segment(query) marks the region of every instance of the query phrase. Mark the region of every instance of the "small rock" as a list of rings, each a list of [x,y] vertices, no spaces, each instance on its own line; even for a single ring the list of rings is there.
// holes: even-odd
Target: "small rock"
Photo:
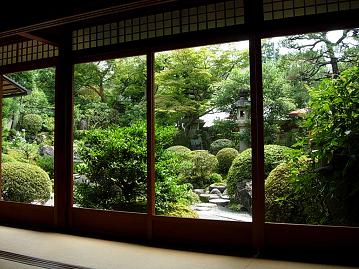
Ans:
[[[206,194],[200,194],[199,197],[202,202],[207,202],[211,199],[214,199],[219,198],[219,195],[215,194],[208,194],[204,193]]]
[[[221,195],[221,191],[215,188],[211,190],[210,193],[211,194],[215,194],[220,196]]]
[[[54,148],[53,146],[45,145],[41,147],[40,146],[39,153],[42,156],[54,156]]]
[[[209,187],[209,189],[210,193],[213,189],[218,189],[221,193],[225,191],[227,188],[225,185],[217,185],[215,182],[213,185],[212,183]]]
[[[205,193],[205,190],[203,189],[195,189],[192,191],[198,195],[203,194]]]

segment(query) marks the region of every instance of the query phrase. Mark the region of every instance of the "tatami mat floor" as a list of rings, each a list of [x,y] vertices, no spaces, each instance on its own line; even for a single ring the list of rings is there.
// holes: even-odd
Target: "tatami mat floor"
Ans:
[[[26,257],[31,257],[54,262],[52,265],[46,264],[41,267],[35,266],[31,261],[26,264],[18,263],[11,255],[0,257],[0,269],[10,269],[17,268],[21,269],[34,268],[74,268],[78,267],[106,269],[118,269],[122,268],[131,269],[195,269],[260,269],[331,269],[342,269],[351,267],[278,261],[242,257],[238,257],[174,250],[157,248],[127,243],[109,241],[55,233],[39,232],[13,228],[0,226],[0,250],[4,253],[16,253]]]

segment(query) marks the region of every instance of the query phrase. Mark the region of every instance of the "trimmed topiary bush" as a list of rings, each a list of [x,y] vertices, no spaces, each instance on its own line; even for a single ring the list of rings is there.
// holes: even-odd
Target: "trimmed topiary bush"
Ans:
[[[52,189],[52,183],[48,175],[44,170],[37,166],[31,164],[18,162],[10,162],[2,164],[3,196],[5,200],[20,202],[30,203],[36,200],[38,201],[45,202],[49,199]]]
[[[227,139],[219,139],[217,140],[216,140],[210,144],[210,153],[215,155],[216,154],[222,149],[225,148],[233,148],[235,146],[234,144],[231,140]]]
[[[242,152],[234,159],[232,164],[228,172],[227,181],[228,192],[230,196],[235,198],[237,190],[238,184],[252,181],[251,174],[251,168],[252,160],[251,149],[247,149]],[[265,159],[264,168],[264,173],[265,179],[271,171],[280,163],[288,159],[290,156],[291,149],[287,147],[278,145],[264,145],[264,155]]]
[[[184,146],[180,145],[175,145],[177,146],[172,146],[166,149],[165,151],[166,153],[175,154],[179,156],[177,157],[185,158],[189,157],[189,155],[191,151],[190,149]]]
[[[269,222],[297,223],[314,224],[320,224],[325,222],[326,215],[326,211],[320,206],[324,204],[318,200],[320,200],[319,186],[317,186],[317,174],[311,171],[307,161],[302,160],[296,163],[282,163],[272,170],[268,176],[265,183],[265,220]]]
[[[31,133],[36,135],[42,128],[42,125],[43,121],[40,115],[34,114],[28,114],[23,117],[23,126],[27,132]]]
[[[219,171],[223,174],[227,174],[228,171],[232,163],[235,158],[239,153],[236,149],[232,148],[224,148],[219,151],[218,152],[216,156],[219,164]]]
[[[218,161],[216,157],[205,150],[195,150],[190,153],[190,158],[187,166],[186,164],[186,169],[182,169],[181,177],[183,182],[192,184],[193,188],[204,188],[212,183],[210,175],[217,170],[218,166]]]

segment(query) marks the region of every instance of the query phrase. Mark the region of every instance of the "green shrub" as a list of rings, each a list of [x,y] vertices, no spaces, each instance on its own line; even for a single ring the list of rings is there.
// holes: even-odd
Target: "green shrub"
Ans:
[[[11,156],[10,156],[7,154],[2,154],[2,163],[12,162],[16,162],[17,160]]]
[[[3,196],[5,200],[30,203],[36,200],[43,202],[46,202],[50,197],[52,189],[52,184],[50,179],[46,172],[37,166],[25,163],[17,162],[10,162],[2,164],[3,192]]]
[[[210,182],[215,183],[223,182],[222,181],[223,179],[221,175],[217,173],[212,173],[209,177]]]
[[[51,180],[52,179],[54,178],[54,157],[50,156],[40,156],[37,161],[37,165],[43,169],[43,170],[47,172]]]
[[[210,153],[215,155],[216,153],[217,155],[218,151],[224,148],[231,148],[235,146],[233,142],[231,140],[227,139],[220,139],[216,140],[210,144]]]
[[[219,171],[224,174],[228,174],[227,173],[232,163],[235,158],[239,153],[236,149],[232,148],[224,148],[219,151],[218,152],[216,156],[219,164]]]
[[[16,160],[17,161],[23,162],[25,161],[26,163],[26,157],[23,151],[22,151],[18,149],[13,148],[9,148],[8,147],[7,152],[8,157],[10,157]]]
[[[83,144],[79,144],[79,151],[80,157],[84,162],[81,168],[81,173],[85,174],[90,182],[86,183],[76,183],[74,193],[74,197],[75,203],[86,207],[119,210],[145,211],[147,167],[147,144],[146,135],[147,131],[145,122],[140,122],[129,127],[114,128],[103,130],[92,130],[87,132],[82,140]],[[165,214],[171,210],[175,204],[189,204],[192,198],[189,184],[178,184],[179,165],[181,164],[175,156],[164,158],[164,149],[173,143],[173,139],[176,129],[171,127],[162,127],[158,126],[156,131],[156,211],[160,214]]]
[[[175,154],[182,158],[187,158],[189,155],[191,151],[190,149],[184,146],[180,145],[175,145],[177,146],[172,146],[166,149],[166,153]]]
[[[183,184],[179,179],[179,173],[183,166],[178,156],[174,155],[163,154],[158,156],[158,160],[156,162],[156,183],[155,190],[156,194],[155,207],[157,214],[167,215],[169,212],[174,211],[176,206],[180,205],[185,205],[187,206],[191,204],[199,201],[198,196],[192,192],[190,184]]]
[[[198,213],[190,208],[190,207],[182,205],[176,205],[173,210],[167,213],[169,214],[166,215],[170,216],[186,218],[197,218],[199,217]]]
[[[25,129],[28,133],[36,135],[42,128],[42,125],[43,121],[40,115],[34,114],[28,114],[23,117],[22,124]]]
[[[252,160],[252,156],[251,149],[247,149],[242,152],[234,159],[232,164],[228,172],[227,181],[228,192],[231,197],[235,197],[235,194],[237,190],[238,183],[244,182],[248,182],[252,180],[251,174]],[[271,171],[280,163],[284,161],[289,158],[291,153],[291,149],[287,147],[283,146],[275,145],[264,145],[264,155],[265,159],[264,168],[264,173],[265,179]]]
[[[213,183],[210,175],[217,170],[218,166],[218,161],[216,157],[205,150],[195,150],[191,152],[187,167],[183,168],[182,169],[181,177],[183,182],[189,183],[195,188],[204,188]]]
[[[296,162],[282,163],[272,170],[268,176],[265,183],[265,215],[266,221],[271,222],[297,223],[314,224],[321,224],[326,222],[326,210],[322,208],[321,195],[319,192],[319,186],[317,186],[317,174],[311,171],[307,161],[303,161]]]

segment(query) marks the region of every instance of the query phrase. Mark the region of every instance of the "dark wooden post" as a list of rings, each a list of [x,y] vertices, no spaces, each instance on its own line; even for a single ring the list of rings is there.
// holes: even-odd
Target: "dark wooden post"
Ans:
[[[253,229],[252,240],[253,246],[257,252],[264,246],[264,233],[265,211],[264,201],[265,197],[264,188],[264,138],[263,115],[263,93],[262,70],[261,39],[260,30],[263,25],[263,0],[252,1],[248,0],[246,2],[248,10],[246,17],[246,22],[249,23],[250,30],[249,43],[250,69],[251,101],[251,122],[252,156],[252,211]]]
[[[71,31],[69,31],[64,34],[63,42],[59,47],[59,58],[56,67],[55,103],[55,187],[55,226],[61,230],[67,230],[71,224],[70,219],[70,215],[73,202],[73,136],[72,132],[73,124],[73,70],[71,46]]]
[[[250,69],[251,97],[251,116],[252,160],[252,203],[253,235],[253,246],[258,250],[264,246],[264,217],[265,213],[264,202],[264,163],[263,118],[263,96],[261,50],[261,38],[254,32],[250,37]]]
[[[155,214],[155,126],[154,103],[154,53],[150,51],[147,55],[147,87],[146,91],[147,103],[147,209],[148,219],[147,228],[148,239],[151,240],[152,238],[152,219]]]

